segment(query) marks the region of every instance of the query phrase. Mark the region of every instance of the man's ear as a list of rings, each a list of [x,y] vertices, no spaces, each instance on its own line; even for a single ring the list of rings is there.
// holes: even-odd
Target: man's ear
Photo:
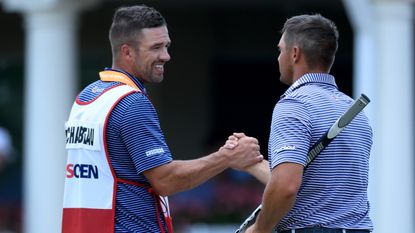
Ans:
[[[120,54],[124,59],[128,60],[132,60],[134,56],[134,52],[132,48],[128,45],[127,44],[123,44],[122,46],[121,44],[120,50]]]
[[[300,59],[301,55],[301,51],[299,47],[297,46],[293,46],[292,51],[291,58],[293,63],[297,63]]]

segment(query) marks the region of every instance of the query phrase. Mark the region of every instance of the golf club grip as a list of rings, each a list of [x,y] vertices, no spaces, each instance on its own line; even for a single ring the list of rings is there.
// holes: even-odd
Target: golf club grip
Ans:
[[[370,100],[365,94],[361,94],[342,116],[336,120],[336,121],[330,128],[313,146],[309,151],[308,156],[306,168],[310,163],[345,127],[367,106]],[[240,226],[234,233],[244,233],[248,227],[254,223],[258,215],[262,208],[262,204],[260,204]]]

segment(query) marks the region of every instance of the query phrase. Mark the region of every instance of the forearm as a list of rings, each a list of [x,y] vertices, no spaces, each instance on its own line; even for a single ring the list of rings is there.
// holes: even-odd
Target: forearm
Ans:
[[[256,229],[253,231],[256,233],[267,233],[272,232],[273,229],[290,210],[295,202],[296,197],[295,193],[283,191],[277,187],[267,186],[264,193],[262,203],[262,209],[257,218],[256,225],[255,223]]]
[[[262,183],[265,185],[268,183],[270,176],[270,171],[269,164],[267,160],[263,160],[263,161],[247,168],[246,171],[257,179]]]
[[[228,166],[229,163],[225,156],[221,155],[219,151],[198,159],[190,160],[175,160],[170,163],[158,168],[156,173],[157,177],[157,182],[153,182],[152,185],[156,192],[163,196],[167,196],[196,187],[209,179],[225,170]]]
[[[291,209],[295,202],[297,194],[302,182],[303,166],[299,164],[291,163],[282,163],[272,170],[270,178],[264,191],[262,202],[262,209],[255,223],[248,232],[263,233],[261,232],[267,233],[272,232],[272,230]]]
[[[237,146],[229,148],[227,144],[216,152],[204,157],[197,159],[184,161],[180,160],[173,161],[167,164],[145,171],[144,174],[151,184],[153,188],[159,195],[166,196],[182,191],[190,189],[201,184],[229,167],[241,170],[263,160],[263,156],[259,152],[259,146],[257,141],[255,138],[245,137],[238,141]]]

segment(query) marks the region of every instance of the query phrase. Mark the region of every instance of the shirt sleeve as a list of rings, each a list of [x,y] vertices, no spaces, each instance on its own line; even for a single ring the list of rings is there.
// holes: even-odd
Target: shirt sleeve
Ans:
[[[159,124],[159,120],[155,108],[146,96],[140,93],[133,94],[133,98],[129,98],[131,102],[123,115],[121,126],[121,137],[134,163],[137,172],[140,173],[158,166],[168,163],[172,161],[172,157]]]
[[[272,119],[269,146],[269,153],[271,169],[280,164],[286,162],[296,163],[305,166],[306,164],[308,151],[310,146],[311,136],[311,125],[308,112],[306,106],[306,104],[298,100],[286,98],[279,101],[274,109]]]

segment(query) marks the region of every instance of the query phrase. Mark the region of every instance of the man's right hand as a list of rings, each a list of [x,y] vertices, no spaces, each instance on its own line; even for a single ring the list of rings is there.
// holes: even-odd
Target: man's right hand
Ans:
[[[224,154],[229,160],[229,167],[238,170],[245,170],[246,168],[262,161],[264,157],[260,153],[260,148],[257,138],[249,137],[242,133],[235,133],[230,136],[223,147],[221,147],[220,152]]]

